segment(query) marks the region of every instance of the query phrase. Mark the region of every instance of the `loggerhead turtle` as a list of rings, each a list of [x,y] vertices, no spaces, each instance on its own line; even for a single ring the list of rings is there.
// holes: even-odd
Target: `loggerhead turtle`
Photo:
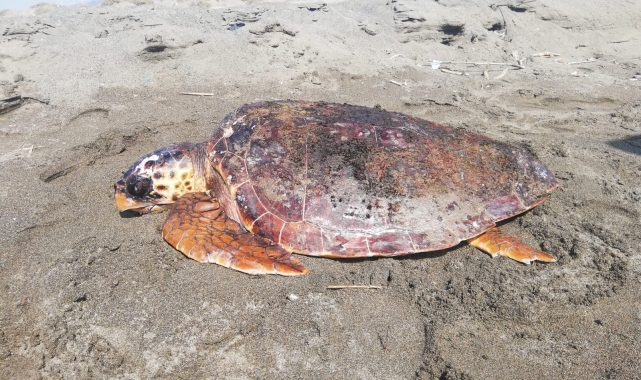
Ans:
[[[115,185],[115,202],[121,211],[132,210],[141,214],[171,208],[162,230],[165,240],[189,257],[198,261],[215,263],[251,274],[301,275],[308,272],[291,253],[337,258],[398,256],[453,247],[464,240],[493,256],[503,255],[525,263],[536,261],[554,262],[554,258],[501,232],[494,223],[524,212],[542,203],[559,183],[545,166],[525,150],[473,133],[458,130],[403,114],[354,105],[299,101],[272,101],[245,105],[225,117],[209,141],[197,144],[181,143],[162,148],[138,160]]]

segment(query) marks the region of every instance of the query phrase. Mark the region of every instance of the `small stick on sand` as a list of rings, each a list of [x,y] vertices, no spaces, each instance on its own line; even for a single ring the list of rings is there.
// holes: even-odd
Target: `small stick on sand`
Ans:
[[[405,83],[401,83],[393,80],[390,80],[390,82],[399,86],[403,86],[404,84]]]
[[[508,67],[506,67],[501,73],[493,78],[495,80],[501,79],[502,78],[506,75],[508,71]]]
[[[350,288],[351,289],[382,289],[382,286],[370,285],[334,285],[330,286],[327,286],[326,289],[331,289],[333,290]]]
[[[183,95],[200,96],[216,96],[216,94],[210,93],[205,93],[187,92],[181,92],[179,93]]]
[[[537,53],[536,53],[531,56],[536,57],[553,57],[560,56],[560,54],[550,52],[546,51],[547,52]]]
[[[580,64],[587,63],[592,63],[596,61],[594,58],[589,58],[588,60],[573,62],[569,62],[568,65]]]
[[[44,104],[49,104],[49,100],[42,100],[34,97],[17,95],[18,96],[15,96],[3,99],[0,99],[0,102],[9,102],[17,100],[34,100]]]
[[[503,63],[491,62],[479,62],[459,61],[439,61],[440,64],[458,64],[475,65],[479,66],[490,65],[506,65],[511,67],[515,67],[523,69],[526,68],[522,65],[518,64]],[[424,65],[419,65],[422,66]]]
[[[463,75],[463,72],[450,70],[443,68],[441,68],[441,71],[446,73],[458,75]]]

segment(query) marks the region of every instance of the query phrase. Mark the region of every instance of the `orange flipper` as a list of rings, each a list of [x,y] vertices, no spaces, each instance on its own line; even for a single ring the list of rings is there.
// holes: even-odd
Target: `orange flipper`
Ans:
[[[555,258],[541,251],[527,245],[504,233],[498,228],[494,227],[482,234],[474,238],[468,240],[469,244],[489,254],[493,257],[499,255],[506,256],[514,260],[529,264],[533,261],[556,262]]]
[[[217,200],[204,193],[190,193],[184,195],[177,200],[169,214],[163,226],[163,236],[167,242],[189,257],[200,262],[207,262],[214,263],[253,275],[262,274],[276,274],[288,276],[302,275],[308,273],[307,269],[289,252],[269,240],[248,232],[235,221],[227,217]]]

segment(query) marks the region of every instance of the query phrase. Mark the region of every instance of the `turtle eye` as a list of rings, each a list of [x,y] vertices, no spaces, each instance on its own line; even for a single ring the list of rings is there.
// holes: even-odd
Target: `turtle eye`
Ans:
[[[148,192],[152,185],[152,181],[150,178],[138,176],[133,177],[128,179],[126,183],[127,192],[134,196],[143,196]]]

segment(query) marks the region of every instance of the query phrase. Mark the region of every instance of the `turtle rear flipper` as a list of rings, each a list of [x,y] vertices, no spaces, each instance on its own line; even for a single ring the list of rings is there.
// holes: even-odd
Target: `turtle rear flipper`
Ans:
[[[163,226],[163,236],[167,242],[189,257],[197,261],[214,263],[246,273],[255,275],[260,274],[278,274],[288,276],[304,275],[309,271],[295,258],[288,251],[266,239],[248,232],[234,220],[228,218],[218,201],[205,193],[188,193],[179,198],[170,212]]]
[[[493,257],[499,255],[506,256],[514,260],[529,264],[533,261],[556,262],[555,258],[516,239],[504,233],[498,227],[492,227],[484,233],[474,238],[468,240],[469,244],[489,254]]]

